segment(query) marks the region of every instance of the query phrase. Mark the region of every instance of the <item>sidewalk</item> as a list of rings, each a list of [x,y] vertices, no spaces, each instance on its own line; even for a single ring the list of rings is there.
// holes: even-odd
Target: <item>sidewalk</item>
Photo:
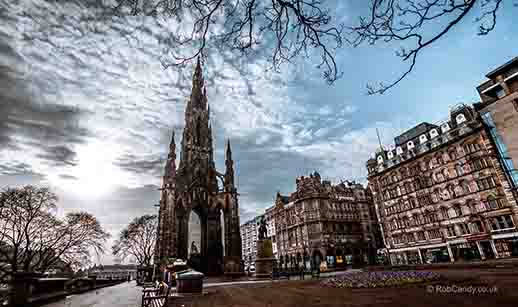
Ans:
[[[243,277],[231,279],[228,279],[224,277],[206,277],[204,280],[204,287],[208,287],[226,285],[246,284],[261,283],[277,282],[282,281],[288,281],[288,279],[275,279],[275,280],[264,278],[256,278],[252,276],[243,276]],[[320,274],[320,278],[324,278],[342,275],[347,273],[354,272],[362,271],[362,269],[348,269],[350,270],[341,271],[325,272]],[[301,280],[299,274],[294,276],[290,277],[289,281],[297,280]],[[312,279],[311,275],[307,274],[309,275],[305,275],[305,279],[308,280]]]
[[[466,262],[468,261],[458,262],[423,264],[394,265],[380,266],[375,266],[365,267],[365,270],[371,271],[392,270],[426,270],[449,269],[500,269],[504,268],[511,269],[518,269],[518,257],[512,258],[495,259],[479,261],[474,261]]]

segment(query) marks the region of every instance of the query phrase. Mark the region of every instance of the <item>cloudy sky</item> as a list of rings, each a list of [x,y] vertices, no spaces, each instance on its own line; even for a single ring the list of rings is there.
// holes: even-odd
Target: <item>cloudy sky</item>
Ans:
[[[165,56],[167,31],[173,31],[168,23],[159,24],[145,19],[115,19],[108,23],[84,23],[80,17],[89,13],[68,1],[59,5],[37,0],[0,0],[0,187],[27,184],[50,185],[60,197],[59,204],[61,211],[86,210],[96,215],[113,236],[135,216],[157,212],[158,189],[172,129],[181,135],[186,98],[189,94],[192,67],[163,69],[160,62]],[[204,69],[213,122],[216,165],[223,170],[224,140],[229,137],[233,149],[240,200],[241,222],[245,221],[271,205],[277,191],[287,194],[294,190],[295,177],[317,170],[326,178],[333,180],[347,179],[365,182],[365,162],[377,146],[376,127],[380,132],[384,143],[388,144],[398,134],[422,121],[434,122],[446,117],[450,106],[462,102],[472,103],[478,100],[475,87],[483,81],[485,73],[518,54],[518,28],[512,21],[518,10],[505,1],[495,30],[486,37],[476,36],[475,14],[422,55],[414,72],[396,88],[381,96],[367,96],[365,84],[392,79],[405,68],[394,56],[394,44],[354,49],[346,46],[337,53],[338,66],[345,75],[332,86],[326,85],[315,68],[318,58],[284,68],[280,73],[265,72],[265,58],[240,58],[223,50],[210,50]],[[365,1],[328,1],[342,21],[350,23],[365,11]],[[113,259],[107,255],[100,260],[109,263]]]

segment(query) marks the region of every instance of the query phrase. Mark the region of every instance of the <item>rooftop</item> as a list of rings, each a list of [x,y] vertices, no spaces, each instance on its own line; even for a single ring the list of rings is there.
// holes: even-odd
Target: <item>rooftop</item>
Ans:
[[[486,75],[487,78],[492,79],[493,79],[498,75],[504,70],[505,70],[510,66],[514,64],[518,64],[518,57],[514,57],[514,58],[495,69],[490,72],[487,74]]]

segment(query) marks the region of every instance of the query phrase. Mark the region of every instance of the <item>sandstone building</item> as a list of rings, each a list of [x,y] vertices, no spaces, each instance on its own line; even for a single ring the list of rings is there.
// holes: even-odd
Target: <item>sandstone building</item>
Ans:
[[[329,267],[338,267],[353,263],[362,264],[375,259],[376,248],[380,243],[380,236],[375,234],[377,226],[374,209],[370,192],[361,185],[349,182],[332,185],[330,181],[322,180],[319,174],[316,172],[308,177],[303,176],[296,179],[297,190],[289,196],[284,196],[278,193],[274,205],[266,210],[266,217],[275,224],[271,229],[275,229],[275,241],[279,265],[283,268],[311,267],[323,262]]]
[[[176,168],[176,149],[174,133],[172,139],[163,177],[159,214],[159,225],[155,256],[155,263],[165,264],[173,258],[187,259],[190,245],[188,241],[189,225],[188,221],[192,212],[198,215],[201,223],[201,238],[200,257],[197,261],[201,267],[199,269],[206,273],[213,274],[222,273],[225,263],[225,268],[230,267],[226,263],[239,264],[241,260],[241,239],[239,229],[238,193],[234,181],[233,161],[230,143],[226,144],[225,167],[225,172],[221,173],[216,170],[213,157],[214,153],[210,120],[210,114],[201,66],[198,59],[192,82],[192,92],[185,111],[185,125],[182,138],[180,159],[178,168]],[[224,225],[220,222],[223,214]]]
[[[516,211],[516,202],[511,191],[511,187],[501,165],[490,135],[484,126],[478,114],[472,107],[465,105],[457,105],[451,109],[449,116],[446,120],[437,124],[422,123],[395,138],[395,144],[386,148],[382,147],[376,151],[375,157],[367,162],[368,178],[380,219],[384,242],[393,264],[410,263],[424,263],[504,257],[509,256],[516,251],[516,244],[508,237],[516,235],[516,226],[518,221]]]

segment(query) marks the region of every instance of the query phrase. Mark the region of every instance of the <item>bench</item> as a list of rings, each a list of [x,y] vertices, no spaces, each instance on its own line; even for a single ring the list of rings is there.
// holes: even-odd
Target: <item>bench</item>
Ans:
[[[142,298],[142,302],[141,307],[163,307],[167,305],[168,298],[170,293],[170,287],[165,283],[161,283],[157,288],[147,289],[143,289]]]

